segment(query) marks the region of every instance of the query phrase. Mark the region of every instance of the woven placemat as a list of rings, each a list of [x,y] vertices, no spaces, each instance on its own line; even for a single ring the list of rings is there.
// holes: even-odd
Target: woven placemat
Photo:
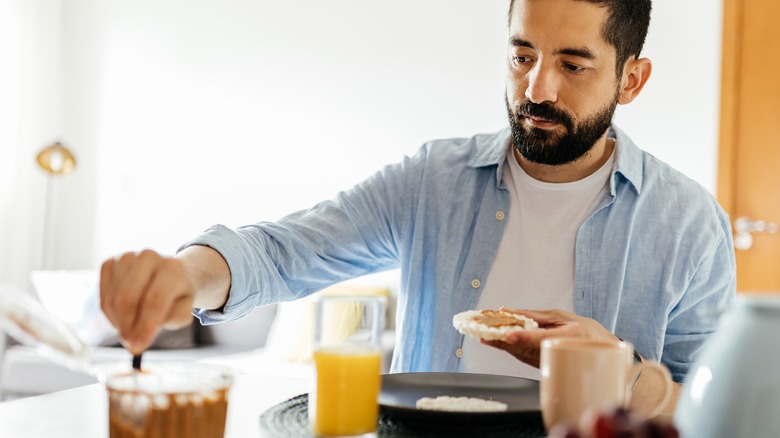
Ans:
[[[377,432],[379,438],[454,438],[458,437],[501,438],[536,438],[545,436],[545,430],[540,415],[536,420],[531,422],[525,421],[521,424],[508,424],[497,426],[480,426],[447,430],[422,428],[418,425],[409,425],[380,412]],[[302,394],[271,407],[260,416],[260,423],[261,435],[265,438],[314,438],[309,430],[308,411],[308,394]]]

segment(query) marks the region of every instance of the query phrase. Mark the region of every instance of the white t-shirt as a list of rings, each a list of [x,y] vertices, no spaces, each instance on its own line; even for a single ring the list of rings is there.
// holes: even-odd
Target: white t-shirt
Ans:
[[[614,162],[614,151],[606,163],[594,173],[578,181],[566,183],[547,183],[535,179],[522,170],[511,150],[504,165],[502,178],[510,193],[511,203],[503,237],[483,291],[478,302],[477,309],[497,309],[502,306],[535,310],[558,309],[573,311],[573,301],[576,235],[581,225],[595,210],[599,203],[608,193],[608,181]],[[539,380],[539,370],[521,362],[502,350],[484,345],[467,336],[462,347],[461,368],[462,372],[509,375]]]

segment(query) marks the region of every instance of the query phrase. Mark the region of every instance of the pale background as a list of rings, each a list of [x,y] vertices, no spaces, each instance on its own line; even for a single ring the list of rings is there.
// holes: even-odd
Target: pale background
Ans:
[[[216,222],[232,226],[276,218],[329,197],[417,149],[425,140],[496,131],[507,124],[503,101],[507,0],[0,0],[0,169],[0,282],[29,289],[29,272],[36,269],[97,269],[103,259],[123,251],[150,248],[173,254],[179,244]],[[715,193],[722,5],[714,0],[655,0],[652,27],[644,54],[654,60],[654,74],[639,99],[618,111],[617,122],[641,146]],[[79,162],[75,173],[54,181],[54,223],[50,266],[42,266],[44,198],[47,178],[33,163],[38,150],[56,139],[73,149]],[[393,282],[393,275],[376,277],[375,282]]]

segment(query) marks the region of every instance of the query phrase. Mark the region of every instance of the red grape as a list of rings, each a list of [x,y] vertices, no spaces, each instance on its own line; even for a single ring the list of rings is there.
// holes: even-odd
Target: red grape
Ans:
[[[595,413],[584,414],[579,428],[562,426],[556,426],[549,432],[549,438],[679,438],[679,432],[673,424],[654,420],[640,420],[626,409],[619,408],[613,410]]]

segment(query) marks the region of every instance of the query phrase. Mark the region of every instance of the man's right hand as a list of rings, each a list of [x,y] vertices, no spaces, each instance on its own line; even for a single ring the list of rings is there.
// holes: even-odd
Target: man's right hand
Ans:
[[[150,346],[160,328],[177,328],[192,323],[192,307],[219,308],[226,301],[230,283],[229,268],[218,252],[203,246],[192,246],[182,251],[175,257],[166,257],[148,249],[137,253],[129,252],[105,261],[101,267],[100,286],[101,308],[109,320],[117,329],[124,345],[132,354],[139,354]]]

